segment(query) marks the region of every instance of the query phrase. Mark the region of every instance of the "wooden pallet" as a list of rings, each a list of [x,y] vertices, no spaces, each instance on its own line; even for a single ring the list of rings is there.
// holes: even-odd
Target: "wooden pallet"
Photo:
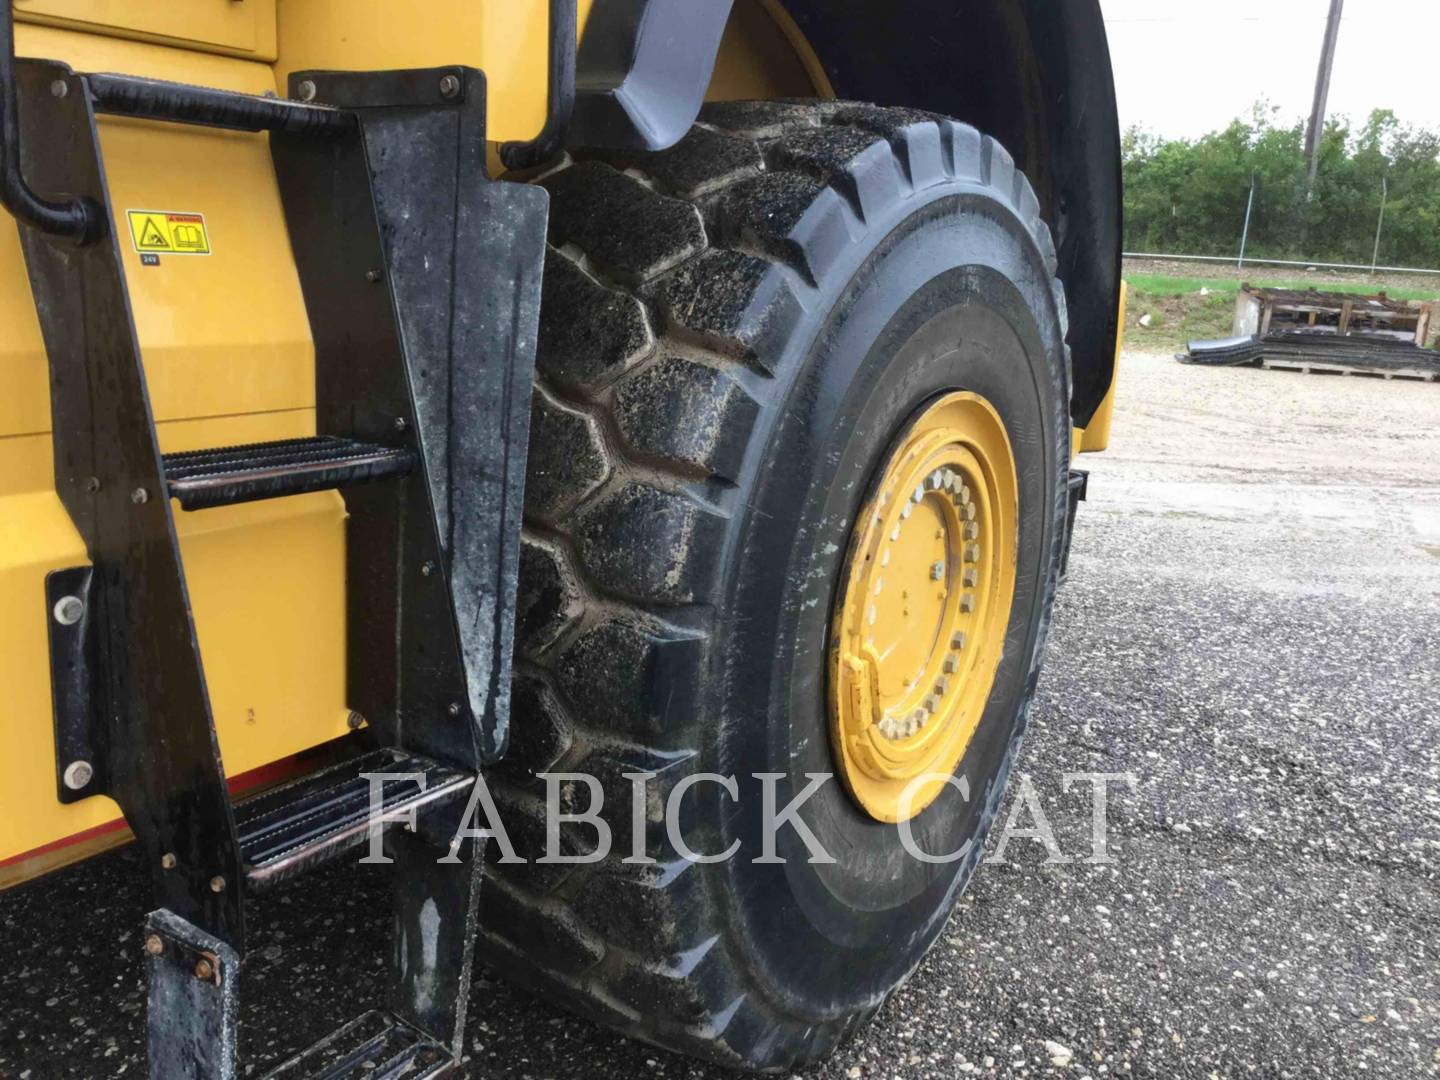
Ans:
[[[1391,380],[1398,379],[1414,381],[1435,382],[1440,381],[1440,373],[1416,368],[1379,369],[1363,368],[1336,362],[1313,360],[1303,360],[1267,357],[1260,360],[1260,366],[1267,370],[1295,371],[1310,374],[1344,375]]]

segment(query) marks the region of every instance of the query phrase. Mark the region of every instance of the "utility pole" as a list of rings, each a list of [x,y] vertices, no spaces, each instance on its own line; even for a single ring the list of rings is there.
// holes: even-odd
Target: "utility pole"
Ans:
[[[1382,177],[1382,197],[1373,258],[1372,259],[1372,277],[1376,273],[1378,268],[1379,254],[1386,208],[1388,200],[1388,177]]]
[[[1243,269],[1245,255],[1248,244],[1248,240],[1256,191],[1257,175],[1253,170],[1243,231],[1237,268]]]
[[[1331,0],[1328,20],[1317,78],[1314,102],[1306,143],[1306,154],[1308,161],[1308,186],[1312,191],[1318,175],[1319,157],[1328,110],[1328,99],[1339,34],[1343,12],[1344,0]]]

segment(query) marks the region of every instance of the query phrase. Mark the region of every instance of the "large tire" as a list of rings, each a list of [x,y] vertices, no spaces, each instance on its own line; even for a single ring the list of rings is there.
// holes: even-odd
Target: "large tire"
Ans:
[[[1043,651],[1062,543],[1069,441],[1066,318],[1052,241],[1029,183],[1000,145],[968,127],[927,113],[838,103],[712,104],[682,144],[664,153],[577,162],[544,179],[553,199],[530,458],[511,755],[488,778],[525,865],[498,865],[484,897],[483,948],[499,972],[601,1022],[655,1044],[736,1067],[787,1070],[827,1056],[913,970],[940,932],[974,867],[1018,749]],[[804,773],[835,771],[826,734],[826,640],[850,526],[884,448],[920,406],[953,388],[982,392],[998,409],[1015,450],[1019,489],[1018,582],[994,690],[961,766],[973,797],[948,790],[912,824],[923,848],[944,853],[974,841],[963,861],[933,866],[903,857],[897,829],[863,814],[837,782],[806,803],[804,817],[838,863],[811,866],[793,833],[781,835],[786,865],[759,865],[757,773],[783,773],[781,804],[804,787]],[[544,846],[544,771],[589,772],[602,780],[617,850],[598,865],[536,864]],[[695,864],[676,855],[659,820],[663,797],[682,777],[701,771],[740,777],[738,804],[709,783],[686,796],[682,824],[691,850],[716,853],[740,838],[744,851],[726,864]],[[642,830],[655,865],[629,865],[632,797],[624,773],[656,772]],[[568,853],[591,849],[595,830],[580,825],[561,836]],[[567,783],[563,798],[584,808],[586,787]]]

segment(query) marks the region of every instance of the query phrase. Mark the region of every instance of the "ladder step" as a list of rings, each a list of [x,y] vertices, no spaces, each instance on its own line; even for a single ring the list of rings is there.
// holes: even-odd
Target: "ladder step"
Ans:
[[[438,1076],[454,1063],[445,1048],[393,1015],[379,1011],[372,1011],[347,1024],[299,1055],[287,1061],[266,1076],[265,1080],[343,1080],[362,1077],[366,1080],[422,1080]]]
[[[235,814],[247,883],[258,892],[338,857],[368,842],[371,813],[371,782],[365,773],[414,774],[420,778],[391,779],[383,781],[383,811],[390,813],[448,805],[466,799],[476,776],[403,751],[381,748],[296,781],[235,807]]]
[[[273,131],[304,135],[336,135],[356,128],[355,114],[323,106],[121,74],[96,73],[85,77],[96,112],[244,131]]]
[[[412,451],[332,437],[306,438],[163,455],[168,492],[188,511],[330,489],[407,474],[414,469],[418,456]]]

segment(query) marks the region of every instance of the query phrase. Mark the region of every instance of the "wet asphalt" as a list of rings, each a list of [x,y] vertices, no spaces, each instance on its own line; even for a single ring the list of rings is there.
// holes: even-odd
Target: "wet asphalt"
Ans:
[[[1440,1075],[1440,484],[1404,484],[1405,454],[1427,454],[1424,480],[1435,474],[1434,442],[1395,448],[1397,473],[1378,483],[1264,472],[1264,432],[1230,475],[1223,462],[1097,458],[1021,766],[1069,863],[1049,862],[1040,842],[1013,839],[1003,865],[983,864],[938,946],[871,1025],[810,1077],[898,1077],[1408,1078]],[[0,1078],[144,1076],[140,927],[148,893],[132,852],[122,850],[0,896]],[[347,864],[259,902],[253,912],[254,956],[245,969],[242,1043],[254,1074],[381,999],[388,884],[380,871]],[[732,1077],[615,1036],[512,988],[483,968],[471,1002],[468,1077]],[[1128,774],[1112,786],[1108,817],[1113,865],[1090,865],[1092,805],[1088,783],[1064,785],[1065,773]],[[1440,387],[1406,388],[1427,395],[1440,419]],[[1242,381],[1276,374],[1223,372]],[[1262,401],[1267,383],[1244,385]]]

